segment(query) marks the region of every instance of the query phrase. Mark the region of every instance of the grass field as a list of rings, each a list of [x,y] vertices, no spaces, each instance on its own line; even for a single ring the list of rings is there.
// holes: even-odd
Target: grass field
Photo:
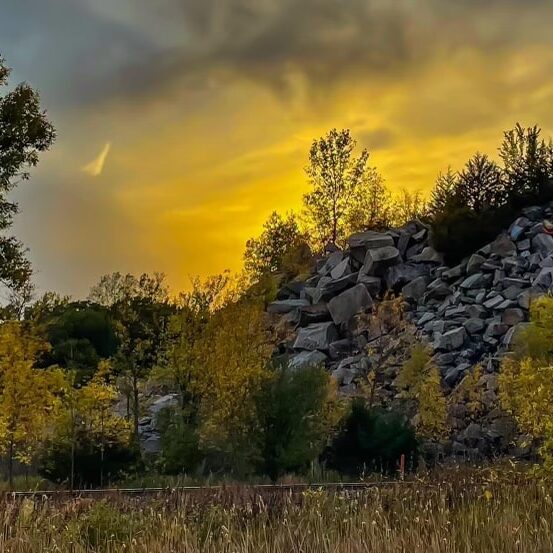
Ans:
[[[356,553],[360,552],[397,553],[479,553],[512,552],[550,553],[553,549],[553,487],[548,482],[515,474],[503,476],[488,471],[484,474],[464,476],[453,473],[432,482],[416,481],[403,484],[335,494],[316,489],[296,494],[259,494],[246,487],[226,489],[216,495],[199,493],[192,496],[175,494],[144,498],[115,496],[98,500],[89,499],[49,500],[41,498],[16,500],[5,498],[0,509],[0,551],[17,553],[52,552],[112,552],[169,553],[174,552],[223,553]]]

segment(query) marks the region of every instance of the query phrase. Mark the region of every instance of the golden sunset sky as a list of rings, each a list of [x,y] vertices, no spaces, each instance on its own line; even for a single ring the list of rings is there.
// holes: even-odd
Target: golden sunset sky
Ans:
[[[30,249],[39,287],[83,297],[101,274],[117,270],[124,272],[165,271],[174,289],[186,287],[190,276],[239,269],[245,239],[258,233],[270,211],[297,209],[307,185],[303,170],[311,141],[334,127],[349,127],[393,190],[429,191],[440,169],[459,168],[477,149],[494,155],[503,132],[517,123],[541,125],[545,135],[553,134],[553,0],[2,0],[0,8],[0,53],[14,70],[12,82],[27,81],[41,90],[43,103],[58,130],[58,141],[17,193],[21,209],[15,231]]]

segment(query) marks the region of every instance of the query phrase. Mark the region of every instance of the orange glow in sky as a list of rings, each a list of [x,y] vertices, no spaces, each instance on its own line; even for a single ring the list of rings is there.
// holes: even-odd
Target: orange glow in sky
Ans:
[[[517,123],[542,125],[545,135],[553,134],[553,4],[547,0],[477,2],[469,0],[187,0],[132,1],[128,0],[8,0],[0,22],[0,52],[14,69],[14,80],[26,80],[41,90],[43,102],[58,130],[59,140],[17,194],[22,209],[15,230],[30,249],[40,288],[83,296],[101,274],[117,270],[122,272],[165,271],[174,289],[186,287],[190,276],[239,269],[245,240],[256,234],[272,210],[298,209],[307,184],[303,171],[311,141],[334,127],[349,127],[393,190],[429,191],[439,170],[458,169],[478,149],[494,156],[503,131]]]

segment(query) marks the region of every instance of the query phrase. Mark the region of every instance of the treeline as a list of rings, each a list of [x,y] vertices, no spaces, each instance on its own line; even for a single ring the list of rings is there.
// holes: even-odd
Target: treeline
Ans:
[[[436,250],[444,254],[448,263],[454,264],[495,238],[518,214],[523,207],[541,205],[553,199],[553,143],[542,138],[539,126],[524,128],[518,123],[514,129],[505,132],[498,150],[499,164],[485,154],[476,153],[460,171],[447,170],[439,175],[428,198],[417,191],[403,191],[393,196],[376,168],[369,166],[369,152],[365,149],[356,155],[356,143],[349,130],[332,130],[325,136],[313,142],[306,171],[311,190],[304,195],[302,209],[299,214],[289,213],[284,217],[274,211],[265,223],[262,235],[247,242],[245,254],[245,266],[249,275],[258,278],[280,271],[287,279],[309,271],[313,256],[333,247],[343,247],[348,236],[358,231],[387,229],[400,226],[413,219],[419,219],[432,227],[432,241]]]
[[[126,475],[147,471],[165,474],[232,474],[240,477],[262,475],[275,479],[288,472],[302,473],[319,460],[339,470],[356,474],[364,467],[394,468],[400,453],[416,451],[416,436],[403,417],[369,409],[363,402],[353,405],[338,396],[330,376],[321,366],[289,371],[286,363],[273,357],[276,345],[259,297],[239,290],[226,274],[193,283],[191,290],[171,300],[161,275],[135,277],[116,273],[103,278],[86,301],[76,302],[49,293],[26,310],[23,320],[0,325],[0,449],[8,458],[8,480],[12,480],[14,461],[36,467],[46,478],[72,486],[106,484]],[[174,393],[177,399],[157,414],[155,423],[161,434],[161,452],[151,458],[141,448],[141,420],[148,412],[149,394]],[[370,437],[374,430],[382,447],[375,449]]]
[[[300,214],[271,215],[259,236],[247,242],[242,276],[224,274],[192,282],[189,291],[171,298],[163,275],[105,275],[83,302],[50,293],[33,302],[32,271],[21,243],[7,234],[18,207],[6,196],[51,145],[56,135],[33,89],[22,84],[0,98],[0,280],[10,298],[2,311],[0,330],[0,454],[6,458],[7,477],[11,484],[16,463],[34,467],[50,479],[70,485],[104,484],[131,472],[150,470],[165,473],[208,473],[259,474],[277,478],[283,473],[304,471],[317,462],[354,474],[379,462],[382,469],[394,468],[400,453],[415,454],[419,440],[442,440],[447,434],[447,407],[437,370],[424,349],[414,349],[398,380],[409,406],[414,404],[420,416],[415,433],[404,415],[382,411],[376,379],[385,368],[384,355],[354,402],[338,397],[328,373],[320,367],[291,372],[284,360],[272,356],[276,345],[290,329],[269,326],[263,309],[283,282],[310,274],[315,256],[344,245],[349,234],[359,230],[388,228],[418,217],[431,225],[434,244],[452,263],[492,239],[523,206],[550,200],[553,174],[553,146],[540,138],[540,129],[518,127],[506,133],[499,150],[501,165],[477,153],[458,174],[450,170],[440,177],[428,201],[420,193],[391,194],[364,150],[359,152],[349,130],[334,130],[312,143],[306,174],[310,184]],[[141,448],[141,433],[151,394],[174,393],[179,400],[157,414],[154,422],[161,431],[161,453],[153,460]],[[548,441],[548,428],[532,427],[523,405],[505,397],[511,410],[523,426]],[[510,379],[527,378],[527,367],[549,367],[545,353],[514,367]],[[5,85],[9,72],[0,59],[0,85]],[[473,371],[467,392],[469,396],[479,373]]]

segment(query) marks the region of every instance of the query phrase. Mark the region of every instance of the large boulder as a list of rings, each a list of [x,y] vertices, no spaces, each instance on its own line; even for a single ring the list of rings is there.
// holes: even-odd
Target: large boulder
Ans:
[[[553,267],[543,267],[540,271],[536,276],[532,284],[534,288],[545,292],[549,290],[553,287]]]
[[[483,273],[477,272],[469,276],[459,285],[461,289],[470,290],[483,288],[489,284],[490,280],[489,275],[484,275]]]
[[[388,234],[381,233],[373,231],[367,231],[365,232],[361,232],[351,235],[348,240],[348,244],[351,249],[360,248],[364,248],[365,250],[382,248],[388,246],[393,246],[394,244],[393,238]]]
[[[398,290],[405,285],[422,276],[426,276],[429,274],[429,270],[428,266],[409,262],[407,263],[400,263],[389,268],[386,272],[384,278],[387,288],[395,290]]]
[[[356,313],[366,309],[372,305],[372,299],[366,288],[362,283],[357,285],[335,297],[329,302],[328,306],[332,319],[335,324],[341,324],[349,322]]]
[[[502,322],[509,326],[514,326],[525,321],[526,318],[525,313],[521,308],[507,308],[502,315]]]
[[[512,240],[517,241],[521,238],[525,230],[531,226],[533,226],[531,222],[528,218],[524,217],[518,217],[513,223],[509,229],[509,235]]]
[[[476,334],[484,331],[486,324],[484,320],[480,318],[470,318],[464,322],[464,327],[470,335]]]
[[[365,257],[364,264],[361,270],[362,273],[372,276],[382,276],[388,268],[396,264],[400,261],[400,257],[399,250],[393,246],[386,246],[384,247],[368,250]]]
[[[532,238],[532,244],[533,250],[541,254],[545,257],[553,253],[553,236],[544,233],[540,233]]]
[[[490,253],[497,255],[500,257],[508,257],[516,254],[516,247],[512,240],[506,235],[502,233],[495,241],[490,244]]]
[[[339,251],[335,251],[328,256],[324,261],[321,266],[318,270],[318,272],[321,276],[325,276],[329,275],[332,270],[343,261],[344,256],[343,252]]]
[[[424,276],[419,276],[412,280],[402,288],[402,294],[406,299],[411,300],[417,301],[424,296],[427,289],[428,278]]]
[[[345,289],[354,285],[357,281],[358,277],[358,273],[350,273],[338,279],[334,279],[327,277],[322,278],[317,287],[312,294],[312,299],[314,304],[327,301]]]
[[[331,318],[328,309],[328,305],[324,302],[313,305],[311,305],[299,308],[297,312],[297,320],[295,321],[298,326],[304,327],[315,323],[326,322]]]
[[[312,350],[328,351],[330,344],[338,339],[338,332],[336,326],[331,322],[324,322],[310,325],[299,330],[297,337],[293,345],[294,349],[303,350]]]
[[[306,368],[316,366],[324,365],[327,358],[325,354],[319,351],[315,350],[316,351],[303,351],[293,356],[289,359],[288,366],[290,370],[297,371]]]
[[[463,326],[449,331],[439,336],[436,345],[436,350],[441,351],[448,352],[460,349],[463,345],[465,341],[466,337],[466,332]]]
[[[276,299],[279,300],[297,299],[300,298],[302,293],[306,286],[305,282],[297,281],[293,281],[283,285],[281,289],[278,291]]]
[[[420,254],[414,256],[409,260],[418,263],[430,263],[439,264],[443,263],[443,256],[430,246],[424,248]]]
[[[466,267],[466,271],[467,275],[472,275],[479,272],[482,265],[486,262],[486,258],[481,255],[477,254],[473,254],[469,259]]]
[[[351,270],[349,257],[346,257],[337,265],[330,271],[330,275],[332,279],[338,279],[343,277],[349,274],[351,274]]]
[[[367,289],[372,298],[379,295],[382,289],[382,279],[379,277],[367,275],[361,272],[360,271],[357,282],[364,285]]]

